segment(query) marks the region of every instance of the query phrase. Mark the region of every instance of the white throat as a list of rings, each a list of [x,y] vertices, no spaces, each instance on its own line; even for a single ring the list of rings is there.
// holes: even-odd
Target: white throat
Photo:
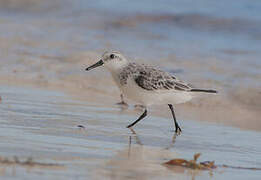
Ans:
[[[119,72],[125,67],[128,65],[128,61],[126,60],[119,61],[115,61],[111,60],[113,61],[107,62],[104,64],[105,68],[109,70],[111,73],[115,73]]]

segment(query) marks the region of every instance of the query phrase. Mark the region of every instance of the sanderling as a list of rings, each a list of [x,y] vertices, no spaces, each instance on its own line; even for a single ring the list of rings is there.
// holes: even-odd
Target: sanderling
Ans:
[[[121,91],[124,96],[137,102],[143,105],[145,109],[142,115],[134,122],[127,126],[128,129],[133,126],[141,120],[147,115],[147,107],[154,104],[161,105],[168,105],[171,111],[174,120],[175,128],[175,133],[180,133],[181,129],[177,122],[174,111],[173,104],[177,104],[184,103],[192,99],[193,97],[201,92],[204,93],[217,93],[217,91],[213,90],[193,88],[191,85],[166,72],[147,65],[130,62],[121,54],[118,52],[113,51],[109,52],[105,52],[102,56],[102,59],[96,63],[85,69],[88,71],[99,66],[104,65],[106,69],[108,69],[117,85]]]

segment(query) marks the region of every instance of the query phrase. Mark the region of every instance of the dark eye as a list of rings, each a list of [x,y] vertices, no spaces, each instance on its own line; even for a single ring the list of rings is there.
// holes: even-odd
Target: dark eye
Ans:
[[[115,57],[114,53],[113,55],[112,53],[110,56],[111,59],[114,59]]]

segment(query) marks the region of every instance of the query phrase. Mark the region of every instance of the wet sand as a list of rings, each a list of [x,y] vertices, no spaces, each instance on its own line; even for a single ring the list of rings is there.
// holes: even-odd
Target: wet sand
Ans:
[[[218,168],[212,172],[193,170],[182,168],[170,168],[161,164],[173,158],[180,158],[191,159],[194,154],[198,152],[202,153],[201,161],[214,160],[216,164],[247,167],[260,167],[261,156],[260,132],[246,131],[213,123],[207,123],[192,121],[188,119],[179,120],[184,132],[179,136],[174,136],[172,119],[151,115],[135,127],[133,132],[124,127],[129,123],[133,121],[140,112],[133,108],[123,109],[112,103],[111,105],[103,104],[93,101],[82,101],[62,92],[38,88],[6,85],[1,85],[0,89],[2,100],[0,105],[1,117],[0,134],[2,140],[0,145],[1,157],[12,159],[15,155],[21,162],[31,157],[33,162],[55,164],[59,167],[46,167],[0,164],[2,178],[33,179],[41,177],[40,179],[134,179],[208,179],[212,177],[216,179],[225,179],[229,178],[236,179],[259,179],[261,171],[242,170],[226,168]],[[78,128],[80,124],[85,128]]]

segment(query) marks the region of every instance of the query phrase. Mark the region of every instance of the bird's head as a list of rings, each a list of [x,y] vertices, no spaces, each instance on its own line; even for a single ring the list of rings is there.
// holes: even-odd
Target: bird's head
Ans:
[[[116,71],[126,66],[128,63],[127,59],[120,53],[115,51],[110,51],[112,52],[106,52],[102,55],[102,59],[100,60],[96,63],[92,65],[85,69],[88,71],[99,66],[105,65],[104,66],[110,71]]]

